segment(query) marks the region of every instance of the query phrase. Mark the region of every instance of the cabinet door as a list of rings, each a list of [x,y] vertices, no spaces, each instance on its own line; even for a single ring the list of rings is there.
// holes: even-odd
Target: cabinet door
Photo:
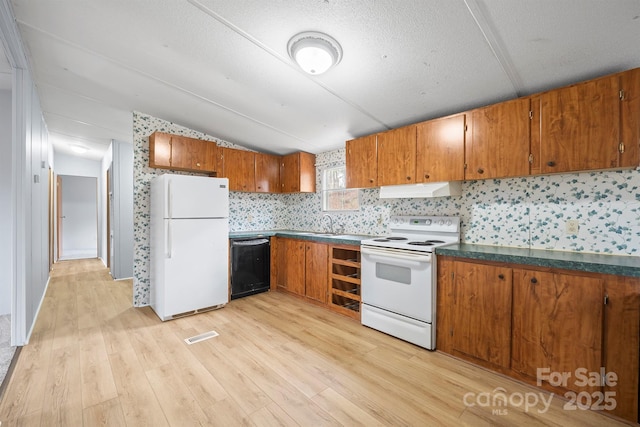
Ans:
[[[605,386],[604,391],[615,392],[617,406],[612,410],[613,414],[629,420],[638,420],[639,367],[640,339],[640,278],[616,276],[608,276],[604,287],[608,302],[605,308],[605,366],[607,372],[615,372],[617,376],[617,382],[615,386],[609,384]]]
[[[181,136],[171,135],[171,167],[177,169],[193,169],[198,161],[198,155],[200,152],[200,146],[191,138]]]
[[[465,114],[453,116],[424,122],[417,124],[416,182],[464,181],[464,154],[465,132]]]
[[[368,188],[377,186],[377,175],[378,171],[377,162],[377,138],[375,134],[351,140],[346,142],[346,188]]]
[[[479,179],[524,176],[529,175],[530,133],[530,98],[522,98],[493,105],[471,111],[467,116],[466,162],[465,179]]]
[[[155,132],[149,136],[149,167],[154,168],[171,168],[171,135],[159,132]]]
[[[619,167],[634,167],[640,165],[640,67],[623,73],[621,73],[621,86],[623,93],[623,98],[621,102],[621,147],[619,155]]]
[[[598,372],[603,362],[602,352],[603,306],[603,280],[595,278],[520,269],[515,269],[513,275],[513,338],[512,369],[533,378],[537,378],[538,368],[548,368],[550,372],[571,373],[565,388],[576,391],[595,391],[600,388],[580,387],[575,384],[576,379],[575,374],[577,368],[583,368],[590,372]]]
[[[300,167],[300,158],[296,152],[282,157],[280,170],[281,184],[282,193],[300,192],[300,187],[299,175]]]
[[[437,299],[436,314],[436,349],[451,354],[453,353],[453,316],[455,308],[454,301],[454,285],[456,260],[443,256],[437,256],[437,290],[436,295]]]
[[[255,153],[244,150],[230,149],[226,148],[224,154],[225,174],[229,181],[229,189],[232,191],[242,191],[251,192],[255,191]]]
[[[280,192],[279,181],[280,158],[281,157],[262,153],[255,153],[255,192],[275,193]]]
[[[491,266],[464,262],[457,262],[455,266],[455,282],[454,298],[455,304],[453,325],[453,349],[465,354],[504,368],[508,368],[510,364],[512,273],[511,268]]]
[[[288,155],[282,157],[280,170],[281,188],[283,193],[302,192],[315,192],[316,175],[315,162],[315,155],[304,152],[299,152]]]
[[[291,239],[283,239],[279,241],[278,251],[282,251],[281,263],[279,266],[283,271],[282,283],[287,290],[298,295],[305,295],[305,246],[303,241]]]
[[[328,287],[329,283],[328,274],[328,246],[324,244],[314,243],[306,243],[305,267],[305,295],[309,298],[320,302],[326,305],[327,299]]]
[[[180,136],[171,135],[171,168],[207,172],[215,172],[216,168],[216,144],[213,142]]]
[[[615,75],[593,80],[540,94],[540,125],[541,173],[548,173],[613,168],[618,167],[618,155],[620,119],[619,76]]]
[[[200,148],[199,149],[198,160],[196,163],[196,168],[202,171],[213,172],[217,172],[217,150],[218,148],[216,143],[211,141],[197,140],[195,141],[199,141]],[[198,163],[200,164],[198,167]]]
[[[377,135],[378,155],[378,186],[404,184],[412,184],[416,182],[415,178],[416,160],[416,126],[414,125],[384,132]]]

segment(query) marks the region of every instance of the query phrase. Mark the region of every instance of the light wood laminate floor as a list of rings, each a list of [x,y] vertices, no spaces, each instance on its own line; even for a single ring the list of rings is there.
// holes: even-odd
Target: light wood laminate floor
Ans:
[[[1,426],[179,426],[216,425],[297,426],[341,425],[348,426],[515,425],[588,426],[623,425],[596,412],[562,410],[564,401],[553,397],[550,409],[542,414],[543,404],[526,410],[515,405],[500,407],[507,415],[491,415],[493,407],[464,405],[478,402],[477,396],[498,394],[502,387],[507,396],[540,395],[541,391],[439,353],[425,350],[360,325],[354,321],[275,291],[233,301],[221,310],[161,323],[150,308],[132,308],[131,281],[112,281],[99,260],[57,262],[31,341],[22,351],[0,407]],[[214,329],[220,336],[188,346],[183,339]]]

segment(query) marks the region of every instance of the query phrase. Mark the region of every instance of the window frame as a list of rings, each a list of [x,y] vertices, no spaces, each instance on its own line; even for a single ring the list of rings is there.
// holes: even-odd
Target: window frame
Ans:
[[[360,211],[361,202],[360,191],[356,188],[346,188],[346,165],[339,165],[324,168],[321,172],[321,206],[322,212],[333,212],[337,213],[354,212]],[[333,192],[348,192],[356,194],[357,202],[357,209],[328,209],[328,195]],[[343,169],[344,181],[345,183],[344,187],[332,188],[327,188],[327,174],[333,171]],[[344,197],[342,197],[343,203],[344,206]]]

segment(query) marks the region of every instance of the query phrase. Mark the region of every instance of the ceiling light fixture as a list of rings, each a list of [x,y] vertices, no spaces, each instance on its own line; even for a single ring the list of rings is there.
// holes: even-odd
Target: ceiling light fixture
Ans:
[[[69,146],[72,151],[76,153],[81,154],[86,152],[90,149],[85,146],[78,144],[72,144]]]
[[[333,38],[323,33],[310,31],[299,33],[290,39],[287,46],[290,57],[306,72],[313,75],[320,75],[340,62],[343,53],[340,44]]]

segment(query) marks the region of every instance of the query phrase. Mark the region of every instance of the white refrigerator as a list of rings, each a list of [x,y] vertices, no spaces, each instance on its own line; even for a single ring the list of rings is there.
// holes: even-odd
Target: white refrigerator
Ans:
[[[228,225],[229,203],[228,179],[183,175],[165,174],[151,179],[150,222],[151,233],[150,238],[150,305],[162,321],[224,306],[228,301]]]

